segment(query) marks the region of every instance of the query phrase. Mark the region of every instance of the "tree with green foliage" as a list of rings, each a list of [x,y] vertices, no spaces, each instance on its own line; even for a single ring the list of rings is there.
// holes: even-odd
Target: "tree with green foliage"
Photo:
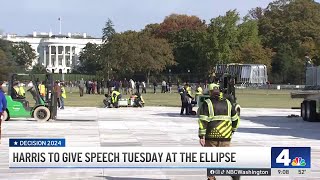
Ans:
[[[112,37],[116,32],[114,28],[113,22],[112,22],[109,18],[105,24],[105,26],[102,30],[103,37],[102,35],[103,42],[104,41],[110,41]]]
[[[7,80],[8,76],[8,74],[13,72],[14,68],[14,64],[12,60],[8,59],[5,52],[1,49],[0,50],[0,68],[1,66],[0,71],[0,80]]]
[[[100,61],[101,57],[100,51],[100,47],[96,44],[88,43],[83,49],[80,53],[79,60],[80,61],[79,65],[76,66],[76,71],[86,74],[95,74],[103,68]]]
[[[30,68],[32,65],[32,63],[36,57],[35,51],[34,50],[28,42],[19,42],[12,45],[12,55],[13,59],[20,68],[25,69]]]
[[[209,42],[212,47],[212,52],[210,53],[211,57],[209,57],[211,62],[219,63],[220,64],[224,64],[232,62],[232,49],[237,45],[238,41],[237,39],[238,35],[238,30],[237,23],[239,22],[240,18],[239,13],[235,10],[231,10],[233,11],[228,11],[225,16],[220,16],[216,18],[211,19],[211,21],[209,25],[209,32],[210,40]]]
[[[295,76],[303,74],[304,68],[303,64],[305,60],[304,56],[307,54],[312,58],[319,58],[318,54],[320,45],[319,36],[320,38],[320,4],[312,0],[280,0],[270,3],[264,11],[263,17],[259,19],[259,33],[262,39],[262,42],[264,46],[271,48],[277,53],[272,60],[272,66],[273,70],[272,73],[274,76],[273,80],[277,82],[282,82],[301,83],[300,79]],[[281,77],[283,78],[276,78]]]
[[[272,49],[263,47],[261,43],[261,39],[259,36],[258,21],[256,20],[250,19],[249,16],[244,17],[244,18],[242,23],[238,25],[238,46],[234,47],[232,51],[233,53],[233,61],[237,63],[261,64],[262,64],[266,65],[269,71],[270,73],[271,71],[272,66],[271,65],[271,61],[273,54]]]
[[[16,63],[13,61],[12,56],[11,50],[12,48],[12,44],[8,41],[0,39],[0,75],[0,80],[7,80],[8,76],[8,73],[11,73],[15,71],[15,67]]]
[[[174,65],[174,61],[172,51],[169,44],[166,40],[162,39],[155,38],[147,33],[140,33],[132,31],[127,31],[127,32],[115,34],[112,39],[107,45],[103,45],[101,51],[104,56],[108,55],[107,62],[103,61],[104,72],[108,72],[108,70],[112,68],[112,71],[122,76],[131,74],[136,73],[144,73],[147,79],[148,79],[151,73],[156,73],[160,72],[170,65]]]
[[[34,74],[43,74],[47,73],[46,67],[44,67],[44,66],[40,64],[36,64],[36,65],[32,67],[32,71],[30,71]]]
[[[194,73],[204,73],[203,68],[206,65],[201,65],[205,60],[204,56],[201,50],[204,48],[203,43],[204,34],[206,34],[206,26],[205,22],[196,16],[181,15],[177,14],[173,14],[166,17],[162,23],[158,24],[151,24],[147,25],[143,31],[153,35],[158,38],[164,38],[170,43],[177,65],[169,67],[173,72],[178,73],[187,73],[187,69]]]

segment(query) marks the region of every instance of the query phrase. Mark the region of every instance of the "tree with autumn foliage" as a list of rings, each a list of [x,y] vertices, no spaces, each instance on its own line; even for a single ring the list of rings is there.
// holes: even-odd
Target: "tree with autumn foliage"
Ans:
[[[247,16],[241,18],[237,10],[229,10],[225,14],[212,18],[208,23],[196,16],[180,14],[172,14],[164,18],[163,22],[146,25],[142,32],[129,31],[122,33],[116,33],[113,28],[113,23],[109,20],[103,30],[106,41],[98,48],[99,60],[98,66],[101,72],[106,72],[111,70],[117,74],[124,75],[139,73],[147,74],[166,72],[169,68],[175,73],[186,73],[188,69],[197,78],[206,77],[215,66],[220,63],[244,63],[265,64],[268,68],[271,81],[277,83],[304,83],[300,80],[304,73],[305,56],[310,56],[316,65],[320,65],[320,4],[312,0],[277,0],[264,7],[257,7],[249,11]],[[90,59],[85,57],[85,52],[82,59]]]

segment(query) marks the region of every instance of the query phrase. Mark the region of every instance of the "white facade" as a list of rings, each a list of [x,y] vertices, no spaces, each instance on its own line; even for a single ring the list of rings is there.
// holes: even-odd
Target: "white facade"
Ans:
[[[2,40],[3,39],[14,42],[20,42],[25,41],[29,43],[36,52],[37,58],[33,61],[32,65],[40,64],[46,67],[48,72],[59,73],[70,73],[73,67],[79,63],[79,54],[86,45],[87,43],[98,44],[102,44],[102,39],[98,38],[94,38],[88,37],[85,33],[81,35],[78,34],[76,35],[69,33],[66,35],[53,35],[51,32],[47,33],[43,33],[37,34],[35,31],[32,35],[28,36],[19,36],[7,34],[6,36],[2,36]]]

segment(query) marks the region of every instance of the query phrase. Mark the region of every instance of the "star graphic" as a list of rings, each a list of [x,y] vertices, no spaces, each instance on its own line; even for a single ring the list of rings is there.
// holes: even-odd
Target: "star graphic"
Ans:
[[[15,140],[14,145],[17,146],[18,144],[17,140],[16,142]]]

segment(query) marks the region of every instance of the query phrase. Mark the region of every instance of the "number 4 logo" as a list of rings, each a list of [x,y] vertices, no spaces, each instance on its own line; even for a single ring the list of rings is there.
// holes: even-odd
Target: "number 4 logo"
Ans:
[[[281,153],[280,153],[276,159],[276,163],[283,163],[285,167],[286,166],[290,166],[291,159],[289,157],[289,149],[283,149]]]

